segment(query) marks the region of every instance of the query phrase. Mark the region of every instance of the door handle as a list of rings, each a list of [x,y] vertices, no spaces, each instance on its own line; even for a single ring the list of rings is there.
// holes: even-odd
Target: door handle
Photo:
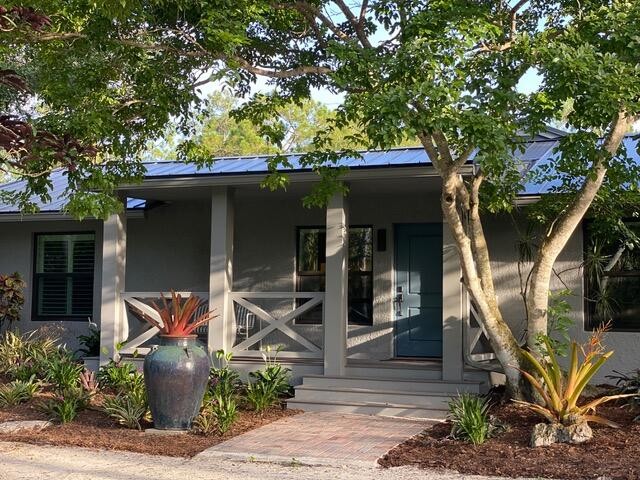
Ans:
[[[402,304],[404,299],[403,296],[403,287],[398,285],[396,295],[394,299],[394,302],[396,306],[396,315],[398,316],[402,316]]]

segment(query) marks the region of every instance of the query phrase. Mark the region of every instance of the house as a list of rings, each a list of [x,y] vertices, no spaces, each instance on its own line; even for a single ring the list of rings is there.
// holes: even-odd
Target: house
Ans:
[[[427,417],[442,416],[448,398],[459,391],[486,392],[496,369],[493,356],[464,289],[455,246],[440,209],[440,181],[421,147],[364,152],[361,159],[344,158],[349,195],[334,195],[326,209],[304,209],[302,200],[318,177],[298,164],[298,155],[289,155],[291,184],[286,191],[270,192],[259,187],[267,171],[266,156],[216,159],[211,168],[173,162],[148,163],[142,184],[123,186],[120,192],[127,209],[103,222],[96,220],[74,221],[60,211],[66,179],[61,171],[53,174],[52,200],[37,215],[23,216],[10,205],[0,205],[0,272],[20,272],[28,282],[21,330],[30,330],[52,321],[64,327],[69,343],[86,330],[88,317],[100,324],[102,353],[98,361],[105,364],[116,352],[137,362],[155,341],[155,332],[132,313],[131,306],[149,310],[149,302],[170,289],[198,294],[217,310],[219,316],[198,332],[211,353],[221,349],[234,353],[233,366],[245,372],[260,368],[265,347],[280,344],[278,359],[292,369],[297,385],[292,407]],[[524,326],[514,222],[522,222],[522,215],[486,217],[486,229],[501,308],[517,332]],[[637,293],[640,288],[640,273],[630,270],[611,276],[624,308],[615,319],[607,343],[617,351],[596,380],[601,383],[612,370],[627,371],[640,367]],[[572,337],[587,338],[595,315],[583,300],[588,294],[581,267],[588,229],[578,229],[555,266],[562,275],[553,288],[569,288],[573,322]],[[528,169],[549,161],[562,132],[551,130],[529,141],[519,158]],[[518,202],[525,206],[547,191],[548,185],[528,185]],[[636,156],[632,138],[625,139],[630,153]],[[1,188],[20,189],[19,181]]]

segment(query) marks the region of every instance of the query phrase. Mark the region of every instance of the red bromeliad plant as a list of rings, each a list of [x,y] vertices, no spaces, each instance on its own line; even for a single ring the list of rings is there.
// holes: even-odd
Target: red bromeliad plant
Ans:
[[[156,302],[152,302],[153,308],[157,311],[163,323],[159,322],[154,318],[138,309],[136,309],[139,315],[152,325],[160,330],[161,335],[172,337],[185,337],[193,334],[196,328],[207,323],[212,319],[216,317],[212,310],[195,317],[196,312],[203,305],[204,301],[200,298],[192,294],[184,301],[181,295],[172,290],[171,293],[171,303],[168,302],[165,295],[161,294],[163,304],[160,307]]]

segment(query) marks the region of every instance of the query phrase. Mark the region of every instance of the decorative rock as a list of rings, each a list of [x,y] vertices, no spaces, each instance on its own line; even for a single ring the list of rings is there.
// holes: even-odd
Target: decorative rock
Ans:
[[[592,438],[593,432],[585,421],[567,426],[560,424],[548,424],[544,423],[536,424],[532,432],[530,443],[531,447],[546,446],[556,443],[563,443],[578,444],[586,442]]]
[[[162,436],[169,435],[167,436],[174,435],[183,435],[188,433],[190,431],[186,430],[166,430],[151,428],[143,430],[145,434]]]
[[[11,421],[0,423],[0,433],[8,434],[15,433],[25,430],[33,430],[38,431],[48,427],[52,425],[50,421],[34,420],[24,421]]]

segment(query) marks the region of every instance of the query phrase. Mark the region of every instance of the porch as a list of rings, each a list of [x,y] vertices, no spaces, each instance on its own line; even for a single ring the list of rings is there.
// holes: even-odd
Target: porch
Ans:
[[[349,196],[334,196],[325,210],[301,208],[301,199],[308,191],[309,183],[293,183],[288,192],[265,192],[255,184],[186,187],[147,185],[125,192],[157,206],[140,219],[127,219],[125,215],[113,215],[104,224],[101,319],[101,364],[117,354],[142,359],[158,333],[132,314],[131,305],[152,315],[151,301],[171,288],[203,298],[219,315],[197,333],[211,354],[221,349],[233,353],[233,366],[244,373],[260,368],[264,348],[280,346],[278,359],[292,370],[297,394],[291,404],[308,410],[321,409],[418,416],[442,409],[446,398],[458,391],[481,391],[487,387],[487,373],[470,363],[492,359],[483,342],[481,329],[473,323],[468,302],[460,282],[460,267],[450,234],[439,213],[437,183],[427,178],[365,179],[351,181]],[[421,280],[438,275],[438,290],[436,338],[441,346],[436,355],[412,356],[398,354],[397,322],[401,318],[419,318],[398,304],[397,224],[428,224],[438,231],[441,244],[430,257],[440,262],[439,269],[421,274]],[[299,268],[302,232],[324,232],[324,245],[311,274]],[[349,240],[349,227],[368,237],[369,265],[362,264],[360,273],[355,274]],[[367,274],[371,284],[371,308],[354,304],[354,283],[361,289]],[[366,321],[353,321],[358,314],[370,314]],[[420,333],[419,324],[408,331]],[[313,274],[323,277],[319,284]]]

